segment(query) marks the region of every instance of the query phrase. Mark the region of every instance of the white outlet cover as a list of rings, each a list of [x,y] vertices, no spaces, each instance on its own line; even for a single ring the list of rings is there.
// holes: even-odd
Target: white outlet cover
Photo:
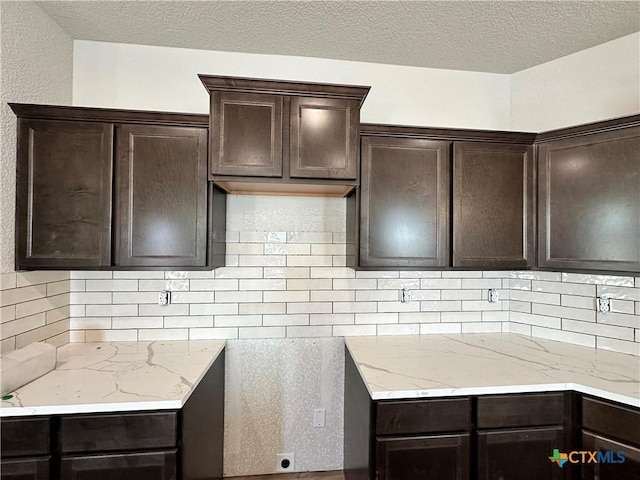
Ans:
[[[276,455],[276,472],[280,473],[291,472],[295,472],[295,460],[294,453],[282,453]],[[289,464],[286,468],[282,466],[282,460],[289,460]]]

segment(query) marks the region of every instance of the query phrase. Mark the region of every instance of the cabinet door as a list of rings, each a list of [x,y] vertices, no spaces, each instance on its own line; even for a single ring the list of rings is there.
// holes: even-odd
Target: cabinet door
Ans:
[[[533,147],[526,145],[510,145],[491,143],[454,142],[453,187],[453,267],[524,268],[532,265],[534,244]]]
[[[118,128],[118,156],[116,168],[116,192],[117,210],[116,255],[115,264],[119,266],[172,266],[185,267],[206,266],[207,207],[207,176],[206,172],[207,142],[207,130],[203,128],[125,125]]]
[[[548,457],[552,455],[554,449],[564,450],[564,435],[562,427],[549,427],[512,430],[478,431],[478,480],[498,480],[507,479],[530,480],[562,480],[568,468],[561,469],[558,465],[550,461]]]
[[[176,450],[170,451],[127,454],[99,455],[62,457],[61,462],[61,480],[176,480]]]
[[[210,175],[282,177],[283,97],[276,95],[268,95],[249,93],[239,93],[214,91],[211,95],[211,160]]]
[[[540,144],[538,152],[539,174],[539,244],[538,265],[542,267],[610,270],[640,272],[640,127],[626,129]]]
[[[414,437],[377,438],[376,443],[376,456],[377,480],[458,480],[469,479],[469,435],[449,435]]]
[[[17,267],[26,269],[39,268],[76,268],[109,266],[111,257],[111,195],[113,156],[113,126],[103,123],[19,119],[18,124],[16,231],[17,253]]]
[[[308,97],[292,97],[290,116],[290,177],[295,178],[311,178],[353,180],[358,178],[359,142],[359,119],[360,105],[358,101],[339,99],[324,99]]]
[[[449,200],[449,142],[402,138],[374,137],[362,137],[362,193],[360,211],[360,267],[431,267],[446,266],[448,262]]]
[[[599,459],[598,463],[583,463],[582,467],[583,473],[582,480],[640,480],[640,449],[627,444],[621,443],[587,432],[583,431],[582,438],[582,450],[589,451],[598,451],[603,453],[605,459]]]
[[[50,457],[42,457],[26,458],[3,459],[0,463],[0,480],[48,480],[50,477],[49,473],[50,463]]]

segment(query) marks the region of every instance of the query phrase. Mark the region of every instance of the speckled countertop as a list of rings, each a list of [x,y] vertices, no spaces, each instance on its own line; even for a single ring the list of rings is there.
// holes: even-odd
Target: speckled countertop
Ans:
[[[101,343],[71,343],[58,349],[56,369],[13,392],[13,398],[0,404],[0,417],[16,416],[167,409],[178,409],[182,407],[204,375],[224,348],[225,340],[200,340],[194,341],[117,342]]]
[[[505,333],[494,334],[420,335],[364,337],[349,337],[344,340],[373,400],[527,392],[575,390],[640,408],[640,357],[636,356],[568,344],[560,342]]]

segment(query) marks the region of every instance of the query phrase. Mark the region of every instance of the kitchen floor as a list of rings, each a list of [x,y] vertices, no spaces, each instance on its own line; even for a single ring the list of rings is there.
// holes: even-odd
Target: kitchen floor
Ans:
[[[228,477],[234,480],[296,480],[300,479],[305,480],[344,480],[344,476],[342,471],[332,471],[330,472],[311,472],[301,473],[279,474],[235,477]]]

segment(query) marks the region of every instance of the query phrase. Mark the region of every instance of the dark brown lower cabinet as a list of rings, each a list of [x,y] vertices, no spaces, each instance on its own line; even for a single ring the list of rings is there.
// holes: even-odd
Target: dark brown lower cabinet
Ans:
[[[50,456],[45,457],[3,459],[0,464],[0,473],[2,480],[49,480],[50,460]]]
[[[129,454],[118,454],[83,456],[61,457],[61,480],[176,480],[176,449],[171,451],[153,452]]]
[[[457,434],[455,435],[437,435],[429,436],[380,438],[376,439],[377,474],[376,479],[381,480],[465,480],[469,479],[469,434]]]
[[[582,439],[583,450],[588,451],[597,451],[604,452],[604,459],[607,461],[599,461],[595,463],[590,462],[583,464],[583,480],[640,480],[640,448],[635,447],[606,438],[597,435],[583,430]],[[609,455],[605,452],[611,452]]]
[[[510,479],[525,480],[563,480],[566,470],[561,469],[548,458],[555,447],[563,451],[562,446],[564,442],[564,432],[562,427],[549,427],[547,428],[534,428],[507,430],[479,431],[477,444],[478,480],[506,480]]]

